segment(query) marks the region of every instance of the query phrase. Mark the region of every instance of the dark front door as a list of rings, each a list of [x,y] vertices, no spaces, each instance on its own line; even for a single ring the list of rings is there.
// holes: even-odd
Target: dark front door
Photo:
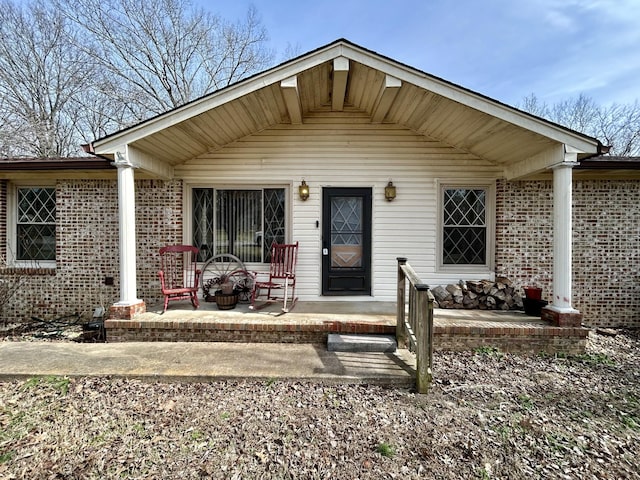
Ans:
[[[322,247],[323,269],[323,295],[371,295],[371,188],[324,188],[323,193],[323,243]]]

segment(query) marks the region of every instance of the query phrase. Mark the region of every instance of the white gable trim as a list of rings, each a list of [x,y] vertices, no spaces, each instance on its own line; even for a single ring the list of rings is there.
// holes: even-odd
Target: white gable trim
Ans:
[[[109,136],[94,143],[94,149],[97,154],[103,154],[110,153],[115,146],[125,143],[131,143],[222,105],[249,94],[259,89],[288,79],[305,70],[312,68],[341,55],[342,45],[336,45],[323,51],[316,52],[291,64],[287,64],[262,73],[256,76],[196,100],[188,104],[171,111]]]
[[[399,63],[341,40],[297,59],[267,71],[154,118],[95,142],[94,149],[97,154],[105,154],[112,153],[116,145],[128,144],[251,93],[261,88],[284,81],[304,71],[327,62],[342,58],[358,62],[396,78],[401,82],[407,82],[473,109],[487,114],[522,128],[544,136],[560,143],[570,145],[581,153],[597,153],[598,147],[597,140],[553,124],[438,78]]]

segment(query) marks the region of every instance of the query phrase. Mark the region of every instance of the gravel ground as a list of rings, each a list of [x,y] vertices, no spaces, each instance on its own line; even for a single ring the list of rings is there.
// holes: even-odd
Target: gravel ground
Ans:
[[[613,337],[591,333],[586,355],[568,358],[510,355],[488,348],[471,353],[434,353],[435,383],[427,396],[406,390],[366,386],[321,385],[289,382],[227,382],[180,384],[145,383],[131,380],[86,378],[82,379],[50,378],[0,383],[0,478],[59,479],[92,478],[305,478],[355,478],[526,479],[544,478],[603,479],[638,478],[640,467],[640,376],[637,331],[625,331]]]

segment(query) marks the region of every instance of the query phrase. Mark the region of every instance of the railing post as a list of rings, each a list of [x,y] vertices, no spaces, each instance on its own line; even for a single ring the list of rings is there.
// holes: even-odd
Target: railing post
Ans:
[[[432,349],[433,327],[433,303],[429,297],[429,287],[425,284],[415,284],[417,300],[416,298],[416,336],[417,344],[416,348],[417,370],[416,375],[417,389],[419,393],[427,393],[430,387],[432,380]]]
[[[405,325],[405,307],[406,277],[401,267],[406,264],[408,258],[401,257],[397,257],[398,266],[397,273],[397,309],[396,340],[399,347],[407,347],[407,333]]]

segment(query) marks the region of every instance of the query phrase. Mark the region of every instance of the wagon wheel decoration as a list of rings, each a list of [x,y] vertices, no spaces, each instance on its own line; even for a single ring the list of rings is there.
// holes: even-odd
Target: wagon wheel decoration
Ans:
[[[235,270],[229,274],[228,281],[233,284],[234,290],[238,295],[238,302],[249,302],[253,288],[254,282],[254,278],[252,274],[245,270]]]
[[[251,274],[247,272],[243,263],[239,258],[234,255],[225,253],[216,255],[206,261],[201,270],[201,284],[205,297],[211,295],[224,284],[231,283],[236,291],[239,291],[239,300],[248,302],[253,284],[253,278]]]

